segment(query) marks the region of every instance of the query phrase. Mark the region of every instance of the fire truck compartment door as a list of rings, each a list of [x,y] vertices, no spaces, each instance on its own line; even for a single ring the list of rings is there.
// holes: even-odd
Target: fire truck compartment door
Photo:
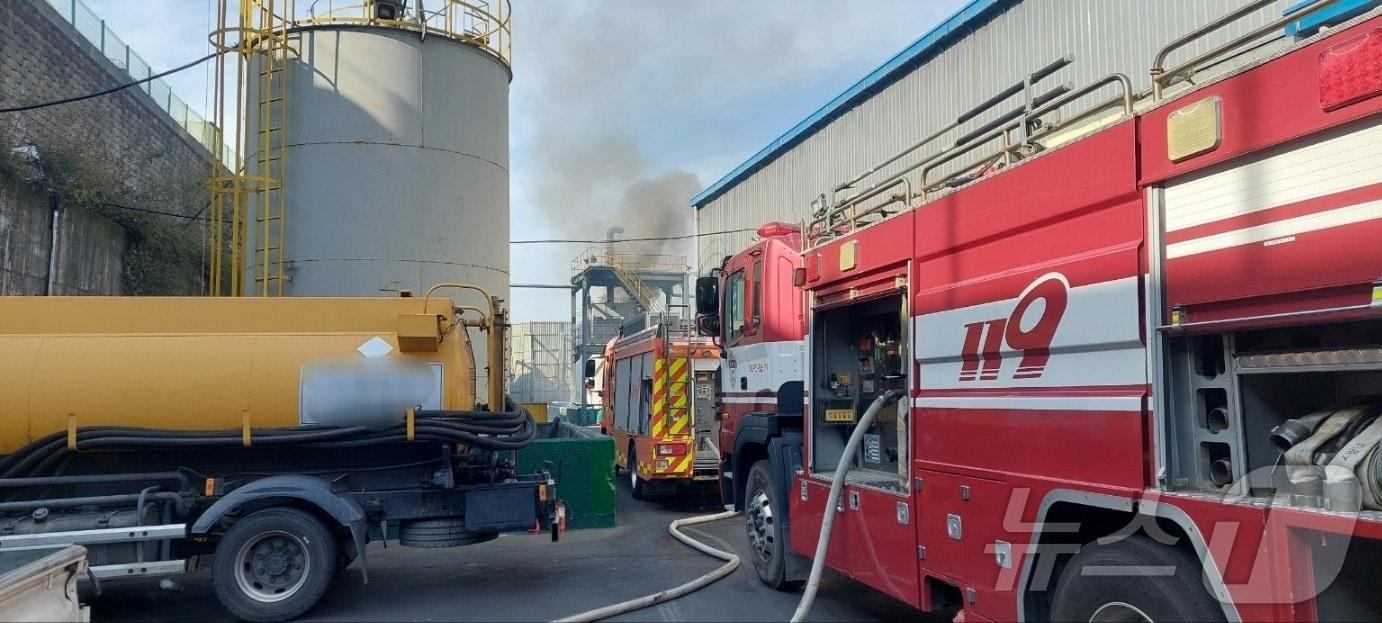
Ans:
[[[969,575],[969,585],[974,591],[973,611],[996,620],[1016,620],[1017,614],[1013,606],[1018,602],[1014,593],[1020,568],[1017,556],[1020,544],[1030,540],[1029,535],[1010,535],[1004,532],[1003,524],[1010,498],[1010,488],[1007,484],[983,479],[966,478],[963,483],[970,488],[969,499],[963,502],[963,515],[968,523],[964,543]]]
[[[1380,276],[1374,247],[1382,236],[1382,146],[1382,117],[1375,116],[1170,180],[1163,191],[1163,233],[1167,307],[1182,306],[1186,322],[1247,318],[1262,315],[1368,304],[1372,282]]]
[[[961,496],[962,478],[955,475],[925,470],[917,470],[918,478],[922,481],[918,497],[920,507],[915,518],[918,546],[924,549],[918,551],[922,573],[941,576],[962,584],[968,579],[968,560],[965,547],[965,508]]]
[[[796,553],[809,558],[814,557],[829,491],[828,483],[805,477],[797,477],[789,493],[789,510],[791,521],[790,548]],[[844,504],[840,504],[833,524],[832,535],[826,557],[827,567],[842,571],[846,568],[847,552],[851,546],[852,531],[844,527],[849,520],[843,513]],[[841,500],[847,503],[847,492],[842,492]]]
[[[827,562],[830,567],[856,580],[901,600],[915,607],[919,607],[919,585],[916,570],[916,537],[912,526],[911,499],[871,488],[848,484],[843,489],[833,527]],[[792,538],[793,551],[812,557],[819,536],[820,518],[829,490],[828,483],[806,477],[808,500],[800,501],[800,485],[793,491]],[[807,510],[799,513],[797,503]]]

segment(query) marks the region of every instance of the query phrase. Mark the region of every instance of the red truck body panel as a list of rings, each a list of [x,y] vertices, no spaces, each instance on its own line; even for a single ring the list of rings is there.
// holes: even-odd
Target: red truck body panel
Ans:
[[[812,417],[806,417],[805,467],[790,487],[791,550],[813,556],[823,513],[837,512],[827,565],[921,609],[932,607],[928,579],[964,588],[966,616],[1003,620],[1021,619],[1035,557],[1030,555],[1051,505],[1071,503],[1159,519],[1186,531],[1213,584],[1229,599],[1225,614],[1247,620],[1310,620],[1318,616],[1313,562],[1333,535],[1382,540],[1380,515],[1284,508],[1192,491],[1171,490],[1160,482],[1158,391],[1151,335],[1179,323],[1188,332],[1282,326],[1376,317],[1374,285],[1382,276],[1382,137],[1382,96],[1341,101],[1341,62],[1382,64],[1382,18],[1373,17],[1220,79],[978,181],[802,252],[809,315],[886,295],[904,294],[910,323],[908,481],[896,492],[847,482],[841,511],[823,508],[830,477],[813,469]],[[1217,97],[1217,146],[1172,163],[1169,150],[1175,114]]]

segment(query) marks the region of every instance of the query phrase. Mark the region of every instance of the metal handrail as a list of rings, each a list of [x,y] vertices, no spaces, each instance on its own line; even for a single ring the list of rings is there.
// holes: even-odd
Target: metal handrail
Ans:
[[[498,0],[494,10],[484,0],[430,0],[441,4],[441,9],[425,10],[424,4],[413,17],[389,20],[376,18],[371,10],[374,0],[368,0],[363,4],[355,4],[338,7],[331,3],[320,16],[316,11],[317,1],[309,6],[307,15],[294,23],[298,26],[324,25],[335,24],[383,26],[449,38],[485,50],[508,66],[512,64],[511,37],[511,4],[509,0]],[[471,26],[478,23],[485,25],[478,30],[467,27],[467,19]]]
[[[683,273],[687,268],[687,256],[677,255],[615,253],[614,257],[626,267],[639,272],[664,273]],[[607,245],[587,247],[570,262],[571,273],[575,274],[593,266],[607,267],[606,260],[610,251]]]
[[[851,214],[844,220],[853,221],[878,212],[900,200],[910,204],[915,195],[906,176],[947,153],[964,145],[977,134],[984,132],[991,127],[1019,117],[1031,119],[1030,110],[1051,101],[1069,90],[1069,84],[1061,85],[1046,93],[1032,98],[1030,92],[1034,84],[1052,75],[1074,61],[1074,55],[1065,55],[1026,76],[958,116],[954,120],[915,143],[891,156],[864,172],[832,188],[828,199],[822,209],[807,219],[803,228],[809,239],[818,225],[832,230],[842,215]],[[888,177],[844,200],[840,200],[836,195],[946,135],[1015,95],[1027,93],[1023,106],[1002,115],[960,138],[951,146],[893,173]],[[899,185],[904,185],[906,190],[904,197],[894,197],[861,213],[857,212],[859,204]],[[821,194],[823,202],[827,196]]]
[[[1199,68],[1212,60],[1218,60],[1248,43],[1259,39],[1266,34],[1279,29],[1292,22],[1297,21],[1333,4],[1336,0],[1318,0],[1313,4],[1258,27],[1241,36],[1213,48],[1169,69],[1165,68],[1167,57],[1173,52],[1205,37],[1251,14],[1274,4],[1276,0],[1255,0],[1244,6],[1174,40],[1158,52],[1149,71],[1152,80],[1153,102],[1163,98],[1165,88],[1176,78],[1190,79]]]
[[[895,177],[889,182],[877,185],[866,193],[852,198],[850,202],[819,217],[810,221],[808,225],[808,230],[820,225],[830,228],[835,225],[835,218],[847,210],[851,212],[848,221],[855,222],[869,215],[881,212],[888,206],[901,202],[905,205],[910,205],[915,197],[911,181],[905,177]],[[885,202],[871,207],[861,213],[857,212],[859,204],[899,185],[904,187],[904,193],[891,195]]]
[[[866,171],[847,181],[832,188],[832,201],[835,193],[848,188],[928,144],[1006,100],[1019,93],[1032,84],[1048,77],[1074,61],[1074,55],[1066,55],[1039,69],[1022,80],[1015,83],[960,115],[953,121],[912,145],[902,150]],[[881,182],[874,187],[891,182],[890,178]],[[915,170],[915,165],[907,170]]]
[[[988,166],[1000,158],[1008,162],[1024,146],[1039,138],[1071,126],[1113,106],[1120,107],[1122,116],[1133,114],[1134,94],[1131,80],[1125,74],[1114,73],[1074,91],[1063,86],[1029,102],[1030,109],[1017,109],[1021,114],[1006,114],[965,135],[952,146],[914,164],[884,181],[807,221],[803,229],[808,237],[808,247],[837,234],[835,229],[839,223],[852,223],[863,217],[881,212],[888,206],[903,200],[909,205],[918,197],[906,175],[917,169],[921,169],[919,196],[924,199],[957,178],[981,166]],[[1025,128],[1029,132],[1040,119],[1081,98],[1110,85],[1120,86],[1118,94],[1059,123],[1047,125],[1023,140],[1014,142],[1012,133]],[[1002,145],[959,170],[953,172],[934,182],[929,179],[935,170],[997,140],[1002,139]],[[896,186],[905,181],[905,194],[902,198],[894,197],[861,213],[856,211],[859,204]],[[1009,122],[995,127],[1005,119]],[[976,138],[978,132],[988,132]]]
[[[923,199],[932,191],[939,189],[954,179],[982,164],[991,163],[994,158],[1010,156],[1022,143],[1014,145],[1006,136],[1011,132],[1070,103],[1111,84],[1117,84],[1122,87],[1121,94],[1110,100],[1121,103],[1123,116],[1133,112],[1133,97],[1131,80],[1125,74],[1115,73],[1075,90],[1032,110],[1028,115],[1003,127],[931,164],[922,171],[921,192]],[[1001,136],[1006,140],[1002,149],[976,159],[971,165],[953,173],[934,183],[927,183],[931,171]],[[1043,130],[1042,134],[1049,134],[1063,127],[1068,127],[1076,120],[1084,120],[1092,111],[1105,109],[1107,105],[1103,104],[1062,123],[1049,126]]]

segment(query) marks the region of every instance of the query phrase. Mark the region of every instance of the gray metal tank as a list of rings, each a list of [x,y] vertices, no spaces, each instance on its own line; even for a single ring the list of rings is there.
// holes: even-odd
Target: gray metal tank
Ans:
[[[283,296],[379,295],[406,288],[420,294],[439,282],[474,283],[507,300],[509,280],[509,174],[508,99],[511,74],[505,55],[481,42],[394,26],[327,23],[299,28],[288,36],[293,50],[274,89],[284,91],[283,140]],[[253,111],[261,99],[255,78],[263,61],[251,61],[245,156],[249,175],[260,173],[261,116]],[[254,219],[263,197],[250,199],[244,269],[247,295],[260,293],[255,282],[262,228]],[[479,304],[466,293],[456,292],[457,300]]]

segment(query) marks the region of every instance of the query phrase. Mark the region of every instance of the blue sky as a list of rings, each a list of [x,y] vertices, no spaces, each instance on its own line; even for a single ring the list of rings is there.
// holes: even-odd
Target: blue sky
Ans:
[[[677,3],[636,0],[514,0],[514,80],[511,86],[511,239],[601,237],[608,226],[623,225],[631,235],[691,233],[690,198],[963,5],[963,0],[707,0]],[[158,71],[205,54],[216,0],[83,0]],[[569,263],[584,245],[515,246],[510,264],[514,283],[566,283]],[[552,290],[513,290],[512,309],[515,320],[563,320],[569,318],[569,294]],[[205,112],[209,98],[205,66],[169,78],[174,91],[194,108]],[[690,244],[660,250],[685,253]]]

